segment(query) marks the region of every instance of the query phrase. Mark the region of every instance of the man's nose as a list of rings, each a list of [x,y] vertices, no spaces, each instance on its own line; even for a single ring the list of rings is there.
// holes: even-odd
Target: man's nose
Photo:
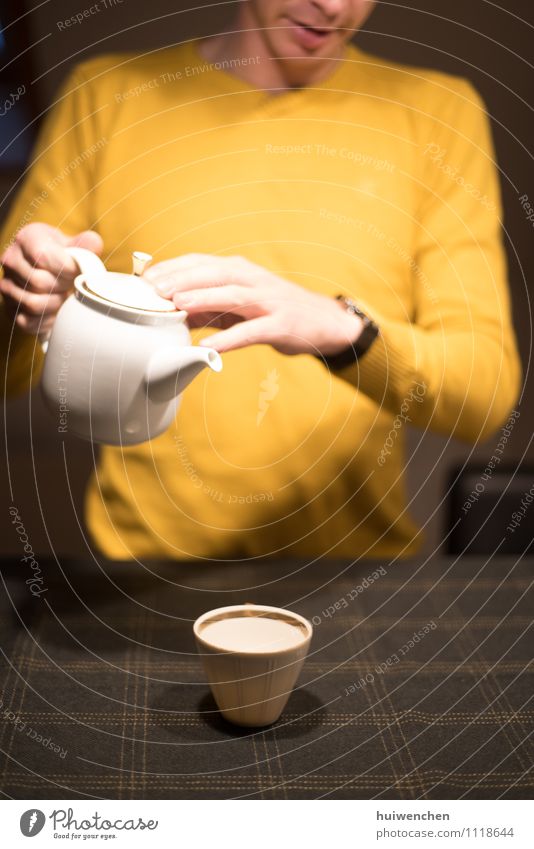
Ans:
[[[342,12],[343,12],[347,5],[348,0],[313,0],[313,5],[320,9],[325,16],[329,18],[334,18]]]

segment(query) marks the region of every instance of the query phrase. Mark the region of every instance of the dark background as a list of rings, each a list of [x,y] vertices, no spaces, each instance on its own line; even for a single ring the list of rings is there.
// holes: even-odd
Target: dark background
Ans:
[[[506,7],[484,0],[452,3],[448,0],[404,0],[400,2],[380,2],[357,41],[363,49],[394,60],[436,68],[469,78],[483,95],[492,120],[501,176],[505,213],[505,228],[515,320],[525,371],[525,386],[517,408],[522,412],[506,448],[506,462],[514,468],[534,460],[531,419],[534,412],[534,392],[529,369],[532,335],[529,284],[534,275],[534,223],[528,221],[518,198],[526,194],[534,206],[534,187],[531,145],[534,97],[534,3],[530,0],[507,0]],[[22,136],[10,145],[17,119],[34,129],[70,66],[90,56],[116,50],[149,50],[217,31],[231,13],[233,3],[211,3],[195,0],[195,10],[189,11],[184,0],[106,0],[107,9],[100,0],[100,11],[67,30],[59,30],[57,23],[93,5],[94,0],[2,0],[0,15],[7,46],[1,53],[0,84],[1,102],[23,82],[27,89],[17,115],[0,118],[0,223],[8,211],[13,188],[22,173],[30,139]],[[7,478],[3,475],[0,490],[0,536],[2,553],[19,553],[19,542],[11,527],[8,507],[15,502],[36,552],[81,553],[88,551],[82,524],[83,489],[95,459],[94,448],[73,438],[63,443],[41,405],[38,394],[8,402],[5,409],[5,444],[2,453],[7,460]],[[408,475],[413,515],[427,528],[427,551],[440,547],[446,524],[446,494],[452,470],[466,461],[484,464],[500,439],[498,434],[474,448],[429,434],[410,433]]]

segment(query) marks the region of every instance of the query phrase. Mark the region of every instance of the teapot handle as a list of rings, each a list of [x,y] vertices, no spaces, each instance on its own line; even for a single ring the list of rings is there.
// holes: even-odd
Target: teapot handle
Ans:
[[[95,253],[87,249],[75,246],[65,248],[66,252],[71,256],[78,266],[81,273],[87,276],[95,275],[99,275],[107,273],[105,265]],[[51,331],[46,331],[38,335],[43,353],[47,352]]]
[[[107,270],[104,264],[94,252],[84,248],[73,246],[75,247],[67,247],[65,250],[74,260],[78,266],[81,273],[87,276],[107,274]]]

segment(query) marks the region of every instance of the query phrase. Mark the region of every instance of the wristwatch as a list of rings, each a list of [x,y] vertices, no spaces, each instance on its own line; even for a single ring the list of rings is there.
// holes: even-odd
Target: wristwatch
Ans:
[[[342,295],[337,295],[336,298],[344,307],[347,311],[359,317],[363,323],[363,327],[357,340],[348,347],[339,353],[334,355],[317,355],[330,370],[336,371],[345,368],[361,358],[369,349],[379,334],[379,326],[361,310],[354,301]]]

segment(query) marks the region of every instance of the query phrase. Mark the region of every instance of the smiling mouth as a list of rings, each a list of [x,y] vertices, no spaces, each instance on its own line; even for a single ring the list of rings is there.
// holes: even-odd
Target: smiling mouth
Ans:
[[[295,20],[292,22],[297,26],[302,28],[320,37],[328,35],[333,31],[333,28],[319,27],[315,27],[301,21]]]

